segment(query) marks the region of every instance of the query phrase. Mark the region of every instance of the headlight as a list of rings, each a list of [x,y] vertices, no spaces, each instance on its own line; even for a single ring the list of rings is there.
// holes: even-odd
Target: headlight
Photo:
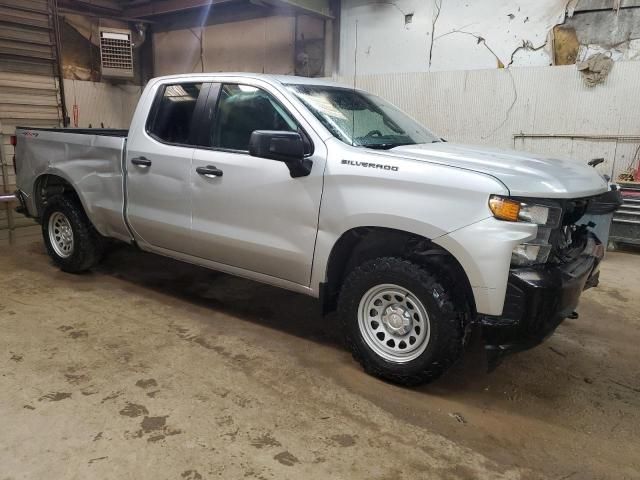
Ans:
[[[493,195],[489,199],[489,207],[495,217],[501,220],[510,221],[520,221],[544,226],[554,228],[559,225],[563,210],[559,207],[535,203],[535,199],[524,201]]]
[[[562,207],[540,203],[533,199],[522,200],[492,195],[489,199],[489,207],[496,219],[515,222],[524,222],[538,225],[536,238],[528,242],[517,245],[512,252],[511,265],[517,267],[547,263],[551,250],[551,246],[548,242],[551,234],[551,230],[559,226],[562,215]]]

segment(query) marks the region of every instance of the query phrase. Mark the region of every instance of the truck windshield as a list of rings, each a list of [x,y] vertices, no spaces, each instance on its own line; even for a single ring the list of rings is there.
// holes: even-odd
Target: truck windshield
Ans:
[[[440,139],[424,127],[389,103],[376,96],[360,91],[340,87],[298,84],[287,86],[335,137],[350,145],[378,149],[390,149],[398,146],[438,142]]]

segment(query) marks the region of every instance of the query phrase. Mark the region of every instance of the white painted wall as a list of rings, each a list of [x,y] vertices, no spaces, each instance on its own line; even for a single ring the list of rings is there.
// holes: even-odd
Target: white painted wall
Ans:
[[[86,128],[90,125],[94,128],[100,128],[102,123],[107,128],[128,129],[138,100],[141,94],[142,87],[134,85],[119,85],[97,82],[65,79],[64,84],[67,110],[73,126],[73,104],[78,105],[78,127]]]
[[[247,20],[155,33],[153,37],[155,75],[200,72],[241,71],[288,74],[294,74],[294,58],[295,16],[272,16]]]
[[[517,133],[609,135],[640,135],[640,62],[620,62],[615,64],[605,83],[594,88],[587,88],[574,65],[564,66],[423,73],[407,73],[357,76],[356,87],[373,92],[397,105],[439,135],[450,141],[519,149],[583,162],[603,156],[607,161],[598,168],[601,172],[616,176],[630,164],[638,150],[639,141],[548,139],[531,139],[514,141],[513,135]],[[353,78],[339,78],[344,84],[353,85]]]
[[[525,43],[529,48],[518,50],[513,58],[513,65],[550,65],[550,55],[544,48],[548,33],[553,26],[564,21],[568,0],[484,0],[480,1],[460,0],[400,0],[392,1],[360,0],[343,0],[341,14],[340,74],[351,76],[356,69],[358,75],[381,73],[419,72],[470,69],[497,68],[499,59],[505,67],[512,62],[512,54]],[[405,15],[413,14],[412,22],[405,25]]]

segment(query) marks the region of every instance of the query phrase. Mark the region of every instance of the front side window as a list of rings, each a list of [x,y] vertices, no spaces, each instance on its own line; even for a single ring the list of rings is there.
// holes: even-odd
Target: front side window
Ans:
[[[191,83],[189,84],[177,84],[164,86],[155,106],[146,131],[158,140],[166,143],[187,145],[192,143],[190,139],[191,135],[192,120],[199,94],[203,83]]]
[[[389,149],[397,146],[436,142],[440,140],[434,134],[389,103],[376,96],[352,89],[339,87],[315,85],[289,85],[288,87],[333,135],[340,140],[350,145],[379,149]]]
[[[253,131],[258,130],[299,131],[297,123],[281,105],[269,94],[261,89],[251,86],[232,84],[224,84],[221,89],[212,130],[210,134],[210,146],[218,148],[242,151],[248,151],[250,138]]]

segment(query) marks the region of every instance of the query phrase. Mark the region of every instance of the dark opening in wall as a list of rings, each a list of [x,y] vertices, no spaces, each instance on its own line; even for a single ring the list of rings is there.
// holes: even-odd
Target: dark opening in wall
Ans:
[[[307,77],[317,77],[324,76],[325,44],[325,23],[324,19],[318,17],[306,15],[299,15],[296,17],[295,36],[295,74]]]

